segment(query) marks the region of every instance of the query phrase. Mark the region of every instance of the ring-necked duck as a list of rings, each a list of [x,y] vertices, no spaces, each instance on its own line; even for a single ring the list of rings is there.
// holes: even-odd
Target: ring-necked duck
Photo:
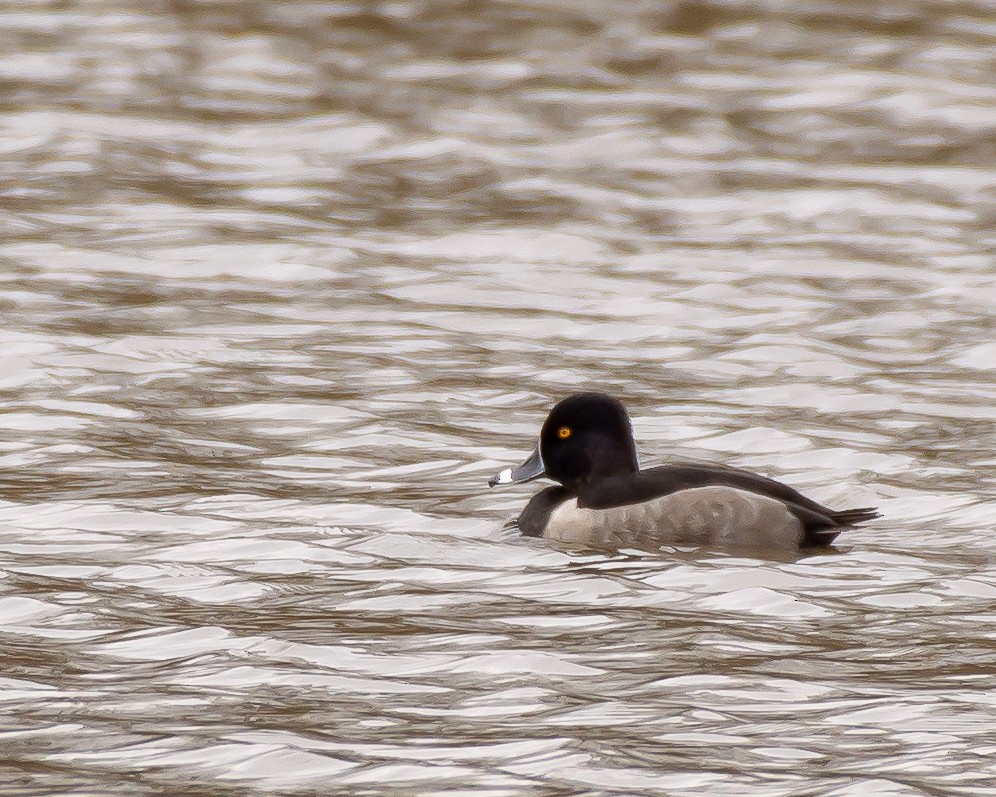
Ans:
[[[835,511],[807,498],[789,486],[748,471],[712,464],[676,463],[640,470],[629,417],[621,402],[600,393],[580,393],[564,399],[553,408],[543,425],[536,449],[520,466],[503,470],[489,480],[489,485],[522,483],[545,475],[562,486],[548,487],[533,497],[515,522],[523,534],[598,547],[656,548],[662,545],[714,545],[759,548],[793,548],[829,545],[843,529],[881,516],[873,507]]]

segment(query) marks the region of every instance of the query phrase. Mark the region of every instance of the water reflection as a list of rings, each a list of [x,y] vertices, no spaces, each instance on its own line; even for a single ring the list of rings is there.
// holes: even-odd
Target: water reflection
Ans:
[[[5,112],[0,122],[0,314],[0,696],[8,710],[0,728],[8,791],[244,793],[245,789],[353,794],[990,794],[993,780],[991,629],[996,587],[992,528],[994,423],[991,26],[987,4],[736,6],[717,4],[256,4],[220,2],[156,7],[11,3],[0,19]],[[671,456],[712,458],[782,478],[827,504],[881,506],[887,521],[845,537],[836,553],[768,561],[697,550],[660,557],[567,551],[501,530],[530,491],[488,492],[485,479],[526,449],[552,400],[583,387],[625,397],[647,465]]]

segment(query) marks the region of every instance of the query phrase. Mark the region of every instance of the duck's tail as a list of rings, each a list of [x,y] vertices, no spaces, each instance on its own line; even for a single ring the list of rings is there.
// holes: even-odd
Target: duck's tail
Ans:
[[[831,512],[828,517],[838,526],[850,526],[882,517],[875,507],[867,507]]]

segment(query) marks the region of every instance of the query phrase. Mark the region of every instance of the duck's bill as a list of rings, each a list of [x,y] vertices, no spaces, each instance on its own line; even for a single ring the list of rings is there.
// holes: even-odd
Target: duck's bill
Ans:
[[[526,460],[515,468],[506,468],[490,478],[488,482],[489,486],[524,483],[545,475],[545,468],[538,445]]]

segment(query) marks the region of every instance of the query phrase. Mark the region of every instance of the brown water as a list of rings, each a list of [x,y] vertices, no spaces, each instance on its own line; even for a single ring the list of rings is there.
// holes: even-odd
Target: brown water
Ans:
[[[361,795],[996,795],[996,170],[996,25],[989,3],[553,3],[6,3],[0,18],[0,742],[0,793],[93,795],[289,793]],[[502,530],[537,486],[489,492],[486,477],[526,455],[549,405],[576,389],[606,389],[630,406],[644,464],[680,455],[712,459],[774,475],[837,507],[878,504],[886,518],[842,537],[836,552],[777,562],[699,550],[658,556],[575,552]]]

